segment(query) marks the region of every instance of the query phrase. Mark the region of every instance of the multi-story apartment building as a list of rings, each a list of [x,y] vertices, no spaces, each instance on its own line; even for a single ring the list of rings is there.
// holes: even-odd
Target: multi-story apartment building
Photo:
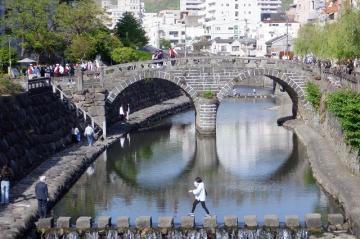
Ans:
[[[218,38],[224,39],[233,38],[239,38],[247,36],[250,37],[255,36],[257,24],[260,22],[260,8],[255,0],[225,0],[221,1],[213,0],[205,0],[205,10],[204,23],[205,32],[209,38],[213,39]]]
[[[321,17],[324,16],[325,0],[294,0],[294,4],[296,5],[294,20],[300,23],[301,24],[305,24],[310,22],[314,22],[318,20],[322,20]]]
[[[266,20],[264,19],[270,18],[271,14],[278,13],[282,8],[282,1],[280,0],[257,0],[258,3],[257,3],[260,8],[261,16],[261,20]]]
[[[111,29],[113,29],[115,26],[118,20],[122,17],[125,12],[129,12],[133,13],[133,15],[141,21],[142,21],[144,13],[144,4],[143,0],[102,0],[100,5],[104,8],[106,13],[109,20],[106,23],[107,27]]]

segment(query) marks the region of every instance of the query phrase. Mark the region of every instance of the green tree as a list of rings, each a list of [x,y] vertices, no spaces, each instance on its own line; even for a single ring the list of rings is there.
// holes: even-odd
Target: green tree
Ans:
[[[117,63],[125,63],[137,60],[136,55],[136,50],[132,49],[134,48],[126,47],[121,47],[123,48],[118,48],[114,49],[111,56],[113,61]]]
[[[123,45],[119,39],[115,36],[110,33],[107,29],[98,29],[92,33],[92,35],[96,41],[95,47],[96,49],[96,54],[101,56],[102,61],[107,62],[105,63],[110,63],[112,59],[111,58],[112,51],[117,48],[123,47]]]
[[[78,62],[82,60],[88,60],[93,59],[96,55],[96,39],[92,36],[88,34],[80,34],[82,35],[77,35],[73,38],[71,43],[65,51],[66,58],[71,61],[76,62]]]
[[[55,17],[55,21],[56,29],[67,42],[70,42],[74,36],[79,35],[85,33],[90,33],[102,28],[103,28],[102,20],[105,20],[104,13],[102,9],[92,0],[82,0],[80,1],[75,1],[71,4],[67,4],[66,2],[62,3],[56,8]]]
[[[161,39],[160,40],[160,48],[165,49],[167,49],[171,47],[171,43],[170,40],[168,40],[163,38]]]
[[[139,21],[134,17],[132,13],[128,12],[125,12],[123,16],[118,22],[115,27],[114,31],[116,36],[118,36],[122,43],[127,47],[139,48],[147,44],[148,43],[148,39],[145,31],[142,27]]]
[[[37,53],[39,57],[46,55],[53,54],[63,45],[53,30],[53,9],[57,4],[57,0],[12,0],[10,1],[5,1],[7,11],[6,11],[4,23],[7,30],[12,35],[19,39],[20,39],[22,50],[21,56],[28,50]]]
[[[0,73],[5,72],[7,72],[7,68],[9,65],[9,48],[7,47],[2,47],[4,48],[0,48]],[[14,65],[17,61],[18,60],[17,53],[16,49],[12,48],[10,48],[10,55],[11,63]]]

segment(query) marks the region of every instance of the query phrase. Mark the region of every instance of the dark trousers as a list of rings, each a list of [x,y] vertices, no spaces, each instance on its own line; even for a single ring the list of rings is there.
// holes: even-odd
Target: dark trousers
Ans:
[[[47,209],[47,200],[42,200],[38,199],[38,214],[40,218],[44,218],[46,217]]]
[[[192,212],[193,214],[198,203],[202,203],[201,204],[203,208],[206,212],[208,214],[210,214],[209,211],[206,206],[205,201],[203,201],[195,200],[193,203]]]

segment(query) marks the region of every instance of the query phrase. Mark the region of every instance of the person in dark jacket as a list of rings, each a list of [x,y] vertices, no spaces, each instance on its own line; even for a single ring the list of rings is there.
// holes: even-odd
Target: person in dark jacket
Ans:
[[[38,201],[38,214],[40,218],[45,218],[46,216],[47,210],[48,192],[48,188],[46,182],[46,177],[44,176],[40,176],[39,181],[36,185],[35,188],[35,192],[36,198]]]

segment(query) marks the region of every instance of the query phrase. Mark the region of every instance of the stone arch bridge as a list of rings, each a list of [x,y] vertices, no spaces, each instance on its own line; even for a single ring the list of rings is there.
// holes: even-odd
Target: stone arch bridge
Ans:
[[[156,61],[147,61],[116,65],[102,68],[97,72],[84,72],[77,83],[78,89],[91,88],[103,88],[106,92],[106,98],[107,104],[112,104],[121,93],[128,87],[140,81],[151,79],[159,79],[168,81],[181,88],[191,100],[194,106],[196,113],[196,128],[201,133],[215,133],[216,127],[216,116],[218,107],[221,102],[232,90],[234,85],[258,76],[266,76],[281,86],[282,89],[288,93],[293,103],[293,117],[297,117],[297,111],[299,103],[304,100],[304,84],[310,73],[304,68],[303,64],[281,60],[265,58],[221,57],[193,57],[191,58],[165,59]]]

